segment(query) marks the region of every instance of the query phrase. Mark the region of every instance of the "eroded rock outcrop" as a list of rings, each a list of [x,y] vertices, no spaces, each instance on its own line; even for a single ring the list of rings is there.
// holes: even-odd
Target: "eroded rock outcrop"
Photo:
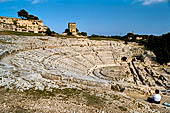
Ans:
[[[137,43],[131,43],[128,45],[124,45],[123,42],[107,41],[93,41],[86,39],[70,39],[50,37],[30,37],[8,36],[0,36],[1,56],[1,78],[0,82],[3,86],[11,88],[14,87],[22,89],[22,85],[24,89],[35,88],[37,87],[36,83],[33,85],[31,80],[28,80],[28,76],[32,77],[30,76],[37,74],[39,79],[35,80],[35,82],[40,82],[42,87],[39,89],[59,87],[58,84],[64,84],[67,86],[71,85],[70,81],[74,80],[89,81],[96,83],[96,84],[101,83],[103,84],[122,83],[126,86],[133,84],[139,86],[157,87],[156,86],[168,89],[170,86],[169,80],[170,80],[168,67],[163,67],[156,63],[154,54],[151,52],[143,49],[143,47],[135,44]],[[47,85],[49,84],[55,84],[53,85]]]

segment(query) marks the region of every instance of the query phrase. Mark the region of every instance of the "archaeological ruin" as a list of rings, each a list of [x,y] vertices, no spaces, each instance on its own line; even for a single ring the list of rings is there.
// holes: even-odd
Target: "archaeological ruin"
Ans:
[[[74,35],[77,35],[76,27],[76,23],[68,23],[68,28],[70,32]]]
[[[68,24],[68,28],[65,30],[66,31],[61,34],[63,35],[71,35],[69,34],[76,36],[78,36],[77,28],[76,27],[76,23],[71,22],[69,23]]]
[[[48,27],[43,25],[43,21],[41,20],[27,20],[23,19],[15,18],[4,17],[0,16],[0,31],[10,31],[25,32],[40,33],[45,33],[47,31]]]
[[[156,88],[160,89],[162,97],[162,102],[170,102],[169,96],[170,80],[170,67],[159,65],[155,60],[155,55],[150,51],[143,48],[144,47],[132,42],[125,44],[121,41],[100,41],[90,40],[86,38],[59,38],[47,36],[20,36],[0,35],[0,87],[3,87],[7,89],[15,89],[22,92],[30,91],[32,93],[36,91],[40,92],[41,94],[45,94],[47,91],[54,95],[53,97],[44,97],[37,100],[36,102],[34,97],[30,101],[30,96],[26,95],[27,100],[22,101],[18,99],[18,93],[16,94],[17,98],[13,97],[14,94],[8,94],[7,97],[3,95],[1,90],[0,94],[4,97],[0,97],[0,103],[4,103],[3,98],[7,98],[6,103],[8,104],[0,104],[0,109],[5,110],[1,112],[11,111],[5,106],[10,106],[9,102],[16,103],[34,111],[29,113],[41,112],[44,113],[69,113],[72,111],[82,111],[82,113],[156,113],[168,113],[168,108],[162,105],[153,105],[145,101],[147,96],[151,96]],[[92,105],[97,106],[105,105],[102,110],[105,112],[92,112],[98,108],[90,106]],[[67,98],[70,100],[68,101],[62,101]],[[70,95],[76,96],[72,99]],[[36,94],[35,97],[42,97]],[[89,105],[89,100],[92,104]],[[79,99],[81,101],[75,101]],[[66,108],[65,106],[71,106]],[[123,109],[126,112],[122,112]],[[64,92],[64,94],[60,93]]]

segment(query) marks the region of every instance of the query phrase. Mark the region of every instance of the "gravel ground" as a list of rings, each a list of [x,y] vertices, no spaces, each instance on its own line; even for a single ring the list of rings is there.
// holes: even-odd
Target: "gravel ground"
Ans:
[[[168,108],[165,107],[161,105],[151,104],[141,99],[129,98],[131,97],[126,96],[122,93],[116,92],[111,91],[107,93],[103,92],[90,91],[84,90],[83,91],[75,90],[71,89],[63,91],[61,90],[52,92],[52,93],[48,92],[32,91],[20,92],[13,90],[9,90],[2,88],[0,90],[1,97],[0,95],[0,107],[1,113],[168,113]]]

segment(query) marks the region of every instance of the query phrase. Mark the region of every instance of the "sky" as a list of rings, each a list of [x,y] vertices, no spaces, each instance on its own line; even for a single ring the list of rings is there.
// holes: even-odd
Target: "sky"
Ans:
[[[43,19],[44,25],[50,26],[50,29],[58,33],[62,33],[67,27],[69,22],[77,22],[77,28],[82,32],[87,32],[89,36],[93,34],[104,35],[124,35],[129,32],[133,32],[136,34],[145,34],[160,35],[165,33],[170,32],[170,2],[167,0],[0,0],[0,16],[14,17],[18,17],[17,14],[18,10],[24,9],[31,14],[38,16],[42,21]]]

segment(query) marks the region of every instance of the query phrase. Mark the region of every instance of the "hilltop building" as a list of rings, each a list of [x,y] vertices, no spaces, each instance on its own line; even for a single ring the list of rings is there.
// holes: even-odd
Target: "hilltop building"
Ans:
[[[70,32],[74,35],[77,35],[76,24],[77,23],[68,23],[68,27],[69,31]]]
[[[78,32],[77,33],[76,23],[71,22],[69,23],[68,24],[68,28],[64,30],[66,31],[61,34],[63,35],[72,35],[77,36]]]
[[[0,31],[10,31],[25,32],[40,33],[45,33],[47,31],[48,27],[43,25],[43,21],[41,20],[26,20],[17,18],[13,18],[5,17],[0,16]]]
[[[79,32],[79,31],[76,27],[76,23],[71,22],[69,23],[68,24],[68,28],[66,29],[65,30],[62,34],[63,35],[70,35],[78,37],[83,37],[83,38],[87,37],[87,33],[85,32]]]

